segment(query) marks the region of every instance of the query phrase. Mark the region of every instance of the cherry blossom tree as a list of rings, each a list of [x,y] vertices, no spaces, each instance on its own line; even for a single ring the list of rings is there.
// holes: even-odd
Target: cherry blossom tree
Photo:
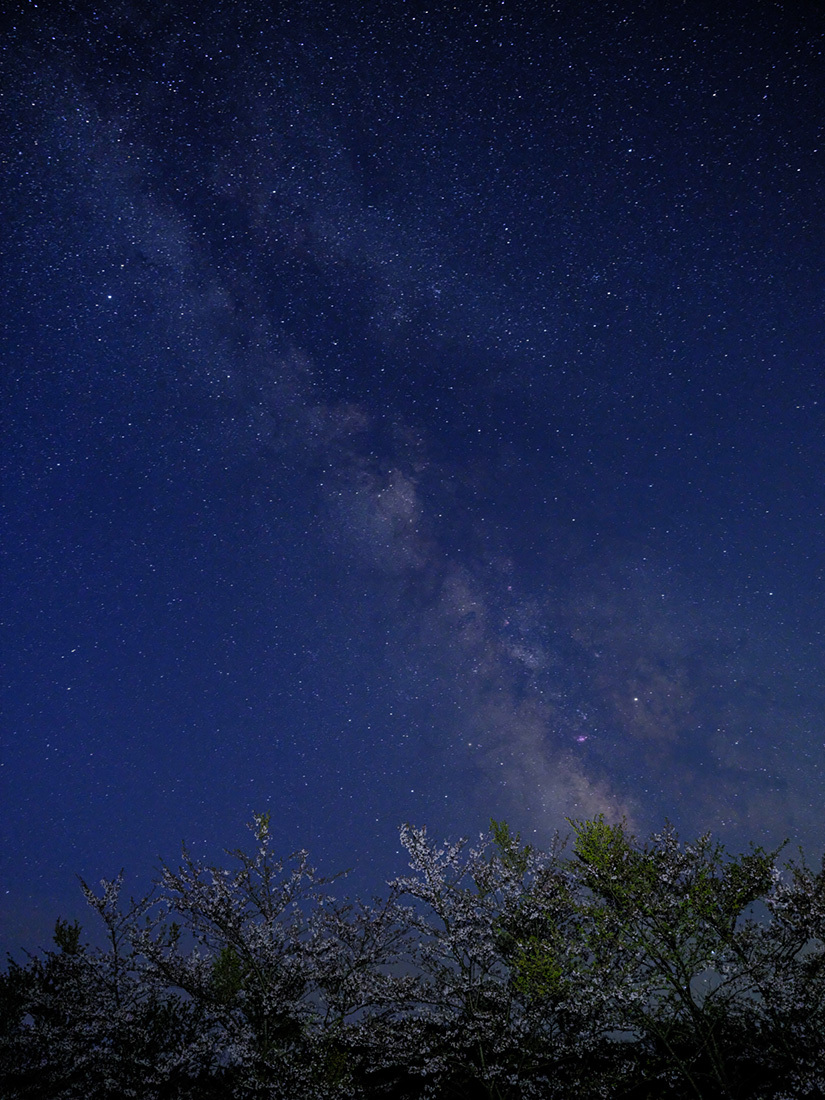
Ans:
[[[208,1097],[214,1059],[194,1009],[158,985],[134,946],[134,923],[142,914],[142,902],[119,909],[122,876],[102,883],[102,893],[97,894],[84,883],[82,888],[91,907],[102,918],[109,942],[106,951],[83,944],[80,926],[58,920],[54,937],[56,949],[30,959],[28,966],[13,964],[3,978],[6,1005],[9,991],[16,997],[12,1019],[6,1013],[0,1047],[4,1079],[0,1095],[41,1100],[83,1100],[88,1097],[115,1098]]]
[[[418,941],[415,960],[419,975],[417,1069],[429,1082],[427,1095],[475,1095],[493,1098],[569,1096],[583,1065],[596,1046],[607,1022],[599,1018],[602,1003],[589,995],[593,981],[592,953],[583,945],[574,898],[575,882],[562,862],[559,842],[546,855],[521,844],[505,825],[493,821],[491,833],[472,847],[465,841],[439,846],[432,843],[423,829],[404,828],[401,838],[410,855],[412,875],[399,879],[395,885],[417,903],[410,920]]]
[[[228,852],[228,868],[199,862],[185,848],[179,865],[164,865],[153,892],[139,901],[123,899],[123,875],[82,890],[103,931],[103,947],[88,946],[78,925],[57,921],[54,948],[9,964],[0,977],[0,1095],[6,1100],[77,1100],[88,1097],[158,1100],[294,1100],[577,1099],[812,1100],[825,1094],[825,870],[814,871],[802,860],[779,866],[779,850],[729,854],[708,836],[683,844],[670,826],[640,843],[623,823],[571,820],[571,844],[556,839],[546,851],[535,850],[498,821],[475,842],[434,843],[424,828],[402,828],[410,869],[369,905],[337,896],[341,877],[319,877],[304,852],[277,859],[268,815],[254,817],[252,846]]]

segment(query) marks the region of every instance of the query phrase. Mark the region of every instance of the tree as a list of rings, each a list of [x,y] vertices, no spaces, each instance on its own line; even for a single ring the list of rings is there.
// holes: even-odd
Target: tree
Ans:
[[[622,824],[608,824],[601,817],[588,821],[571,821],[575,836],[573,852],[581,885],[586,893],[590,942],[609,977],[601,983],[602,996],[616,1027],[632,1035],[646,1077],[691,1096],[714,1098],[755,1097],[776,1086],[775,1058],[764,1058],[764,1042],[774,1003],[789,968],[781,963],[801,947],[803,934],[785,946],[777,942],[775,922],[765,924],[766,908],[776,904],[781,893],[775,853],[758,848],[732,858],[706,834],[692,844],[681,845],[671,826],[640,846]],[[798,913],[801,895],[785,908]],[[757,903],[763,905],[762,921],[757,919]]]
[[[601,1024],[593,1012],[600,1007],[587,994],[592,977],[583,961],[579,937],[570,934],[578,918],[573,899],[575,885],[561,860],[559,842],[546,855],[521,844],[503,823],[493,822],[491,832],[472,848],[464,841],[439,847],[430,842],[425,831],[404,827],[401,838],[411,857],[412,874],[395,884],[418,904],[410,919],[417,938],[416,964],[421,976],[417,1014],[419,1033],[417,1070],[429,1081],[427,1095],[501,1098],[569,1096],[577,1085],[580,1068],[597,1041]]]
[[[811,870],[802,859],[787,866],[783,876],[777,875],[773,888],[765,902],[770,920],[752,926],[750,955],[759,1008],[759,1028],[754,1034],[754,1061],[762,1074],[777,1082],[785,1089],[784,1096],[813,1098],[825,1095],[825,1058],[821,1039],[825,1031],[825,861],[818,872]]]
[[[268,815],[256,815],[252,827],[257,846],[251,855],[240,848],[228,853],[236,862],[234,871],[198,864],[184,847],[180,867],[164,866],[158,883],[160,908],[150,927],[141,934],[138,944],[160,979],[188,996],[202,1013],[204,1027],[221,1053],[221,1074],[234,1097],[300,1097],[310,1092],[314,1067],[309,1034],[319,1012],[312,996],[314,967],[308,913],[317,902],[323,882],[309,865],[307,853],[299,851],[285,861],[273,857]]]
[[[253,849],[230,851],[231,869],[199,863],[185,848],[179,867],[165,866],[152,894],[124,904],[121,875],[83,893],[106,933],[103,949],[89,947],[78,924],[57,921],[53,948],[0,973],[0,1095],[9,1100],[78,1100],[85,1097],[151,1100],[378,1100],[560,1098],[764,1100],[812,1100],[825,1094],[825,867],[816,873],[802,861],[778,867],[778,850],[731,855],[707,836],[683,845],[671,827],[639,843],[624,823],[573,819],[571,849],[557,837],[546,852],[537,851],[496,820],[478,842],[433,844],[424,829],[402,829],[411,871],[391,884],[389,896],[369,904],[335,898],[301,851],[285,860],[274,858],[268,815],[255,815]]]
[[[201,1086],[210,1069],[210,1052],[202,1042],[191,1008],[157,986],[133,947],[134,919],[142,912],[140,902],[121,913],[117,904],[123,878],[104,882],[101,897],[83,883],[87,901],[103,919],[110,939],[108,951],[93,949],[82,942],[80,925],[57,920],[54,937],[56,948],[39,957],[31,957],[27,966],[12,963],[3,981],[6,1002],[14,1001],[3,1038],[3,1096],[9,1100],[80,1100],[93,1096],[102,1100],[132,1097],[142,1100],[205,1095]]]

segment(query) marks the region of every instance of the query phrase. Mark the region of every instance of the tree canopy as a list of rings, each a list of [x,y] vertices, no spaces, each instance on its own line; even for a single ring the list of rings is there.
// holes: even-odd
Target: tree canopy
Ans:
[[[571,836],[540,852],[496,820],[479,840],[435,844],[422,827],[401,829],[410,867],[372,904],[338,898],[302,852],[278,859],[267,814],[251,822],[252,844],[227,853],[227,868],[199,863],[184,847],[179,864],[165,865],[150,895],[125,901],[122,875],[82,890],[105,934],[105,947],[90,947],[79,924],[57,920],[52,949],[9,962],[0,977],[0,1094],[9,1100],[236,1098],[240,1100],[343,1100],[357,1097],[442,1098],[687,1098],[793,1100],[825,1095],[825,873],[757,847],[732,855],[708,835],[683,844],[671,826],[640,842],[622,821],[570,820]]]

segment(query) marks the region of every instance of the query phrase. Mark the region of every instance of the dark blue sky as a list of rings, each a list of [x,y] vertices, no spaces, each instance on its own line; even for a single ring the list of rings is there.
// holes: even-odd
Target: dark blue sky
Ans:
[[[0,918],[8,946],[42,944],[56,917],[81,913],[75,873],[94,880],[124,867],[137,894],[185,837],[199,854],[239,844],[252,811],[271,809],[283,852],[305,845],[326,871],[353,865],[352,889],[375,891],[401,868],[397,827],[407,819],[440,835],[474,832],[500,816],[539,842],[571,816],[625,814],[641,833],[672,820],[687,835],[709,828],[728,844],[792,840],[821,853],[825,722],[822,637],[825,437],[824,34],[817,5],[533,4],[199,4],[24,5],[2,44],[2,662]]]

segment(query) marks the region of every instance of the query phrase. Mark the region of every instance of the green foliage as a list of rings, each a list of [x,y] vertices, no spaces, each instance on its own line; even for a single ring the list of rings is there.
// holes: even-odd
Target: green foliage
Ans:
[[[57,919],[53,936],[53,940],[57,947],[66,955],[77,955],[81,949],[80,944],[81,927],[77,921],[70,923],[59,918]]]
[[[568,818],[575,835],[573,853],[580,865],[584,884],[619,911],[640,905],[643,912],[647,911],[656,882],[655,860],[634,847],[635,838],[627,832],[626,823],[608,825],[601,814],[592,820],[580,821]]]
[[[543,937],[533,934],[520,942],[512,960],[515,988],[532,1002],[539,999],[554,1000],[563,997],[568,989],[568,983],[565,977],[565,968],[560,951],[553,949],[553,943],[547,936]]]
[[[506,867],[520,875],[524,875],[529,865],[530,855],[532,850],[529,845],[522,846],[520,834],[512,835],[508,823],[491,819],[490,824],[493,843],[498,857]]]
[[[262,813],[254,813],[252,830],[255,837],[258,841],[263,842],[269,838],[270,834],[271,812],[264,812]]]
[[[325,1088],[333,1093],[346,1087],[352,1080],[352,1057],[342,1044],[333,1038],[321,1047],[320,1066],[319,1076],[323,1079]]]
[[[574,831],[576,838],[573,849],[575,857],[587,867],[604,874],[612,874],[618,870],[623,870],[632,854],[633,836],[627,834],[625,823],[611,825],[605,822],[603,814],[599,814],[595,819],[586,820],[567,819]]]
[[[249,967],[243,961],[234,946],[226,944],[220,949],[217,959],[213,962],[211,979],[215,997],[220,1001],[227,1004],[234,1002],[240,992],[244,987],[249,975]]]

